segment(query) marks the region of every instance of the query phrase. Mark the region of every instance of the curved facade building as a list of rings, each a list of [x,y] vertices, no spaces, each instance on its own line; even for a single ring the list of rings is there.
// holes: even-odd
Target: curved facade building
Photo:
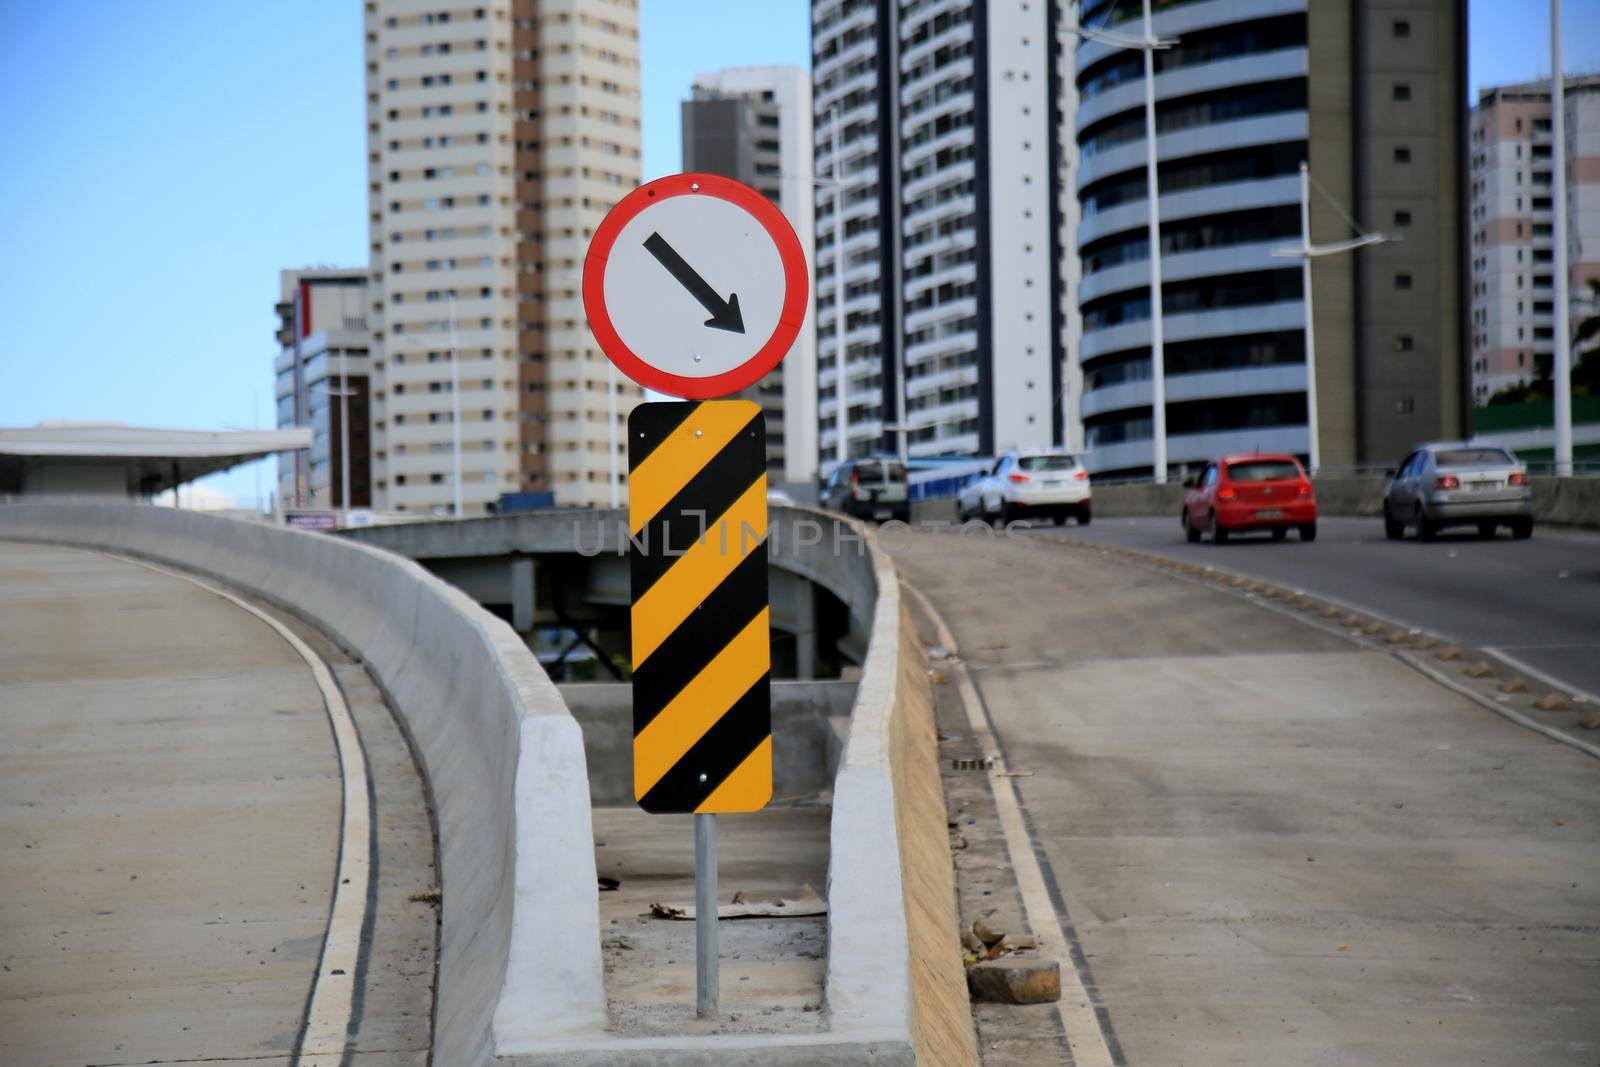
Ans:
[[[1156,54],[1157,148],[1160,200],[1169,473],[1229,451],[1268,450],[1308,455],[1305,312],[1299,260],[1270,254],[1301,242],[1299,165],[1309,159],[1314,180],[1367,229],[1404,230],[1404,241],[1316,262],[1314,274],[1323,467],[1379,462],[1423,439],[1460,433],[1462,406],[1461,181],[1465,11],[1447,2],[1380,3],[1320,0],[1313,15],[1305,0],[1171,0],[1156,3],[1155,32],[1178,43]],[[1080,282],[1082,413],[1090,471],[1104,477],[1149,475],[1153,466],[1151,348],[1142,53],[1084,40],[1076,51]],[[1094,0],[1080,5],[1081,24],[1139,33],[1139,3]],[[1331,201],[1313,197],[1313,241],[1326,244],[1352,235]]]

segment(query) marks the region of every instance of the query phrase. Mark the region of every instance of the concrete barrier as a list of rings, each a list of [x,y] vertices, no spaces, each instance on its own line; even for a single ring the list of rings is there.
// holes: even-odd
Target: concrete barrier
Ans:
[[[977,1063],[977,1054],[958,941],[953,868],[950,857],[925,663],[903,607],[895,569],[873,534],[854,522],[866,550],[858,557],[866,566],[859,599],[872,598],[871,634],[840,768],[835,780],[830,832],[828,957],[825,989],[834,1034],[853,1034],[884,1049],[880,1063]]]
[[[1600,478],[1588,477],[1557,478],[1531,477],[1535,521],[1560,525],[1600,527]],[[1175,523],[1186,491],[1181,485],[1140,483],[1097,486],[1093,489],[1094,510],[1098,517],[1172,517]],[[1388,479],[1382,474],[1326,475],[1313,479],[1320,514],[1328,516],[1379,518]]]
[[[122,504],[15,504],[0,507],[0,537],[107,550],[167,563],[208,576],[282,606],[316,625],[365,662],[385,692],[422,762],[436,818],[442,900],[432,1062],[475,1067],[493,1056],[606,1025],[588,788],[581,731],[537,661],[510,627],[411,561],[342,539],[178,510]]]

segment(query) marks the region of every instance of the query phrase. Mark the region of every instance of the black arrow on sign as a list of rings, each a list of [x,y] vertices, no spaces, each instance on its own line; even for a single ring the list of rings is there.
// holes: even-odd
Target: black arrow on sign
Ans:
[[[745,330],[739,305],[737,294],[731,293],[726,301],[679,255],[657,231],[644,241],[644,246],[692,296],[693,295],[713,316],[705,321],[705,326],[742,334]]]

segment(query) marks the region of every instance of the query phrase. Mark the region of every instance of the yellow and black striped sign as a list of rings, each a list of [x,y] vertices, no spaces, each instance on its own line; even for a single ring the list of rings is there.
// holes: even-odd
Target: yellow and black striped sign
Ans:
[[[631,572],[635,798],[651,813],[728,813],[760,810],[770,799],[772,784],[765,424],[759,405],[743,400],[643,403],[629,417]]]

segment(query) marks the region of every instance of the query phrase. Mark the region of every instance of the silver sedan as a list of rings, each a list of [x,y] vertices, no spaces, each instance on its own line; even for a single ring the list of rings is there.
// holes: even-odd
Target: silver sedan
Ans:
[[[1391,541],[1403,538],[1407,525],[1415,525],[1420,540],[1432,540],[1443,527],[1475,524],[1482,536],[1492,537],[1499,525],[1507,525],[1516,539],[1530,538],[1533,528],[1531,492],[1526,469],[1508,449],[1497,446],[1455,443],[1421,445],[1398,469],[1390,472],[1383,507],[1386,534]]]

